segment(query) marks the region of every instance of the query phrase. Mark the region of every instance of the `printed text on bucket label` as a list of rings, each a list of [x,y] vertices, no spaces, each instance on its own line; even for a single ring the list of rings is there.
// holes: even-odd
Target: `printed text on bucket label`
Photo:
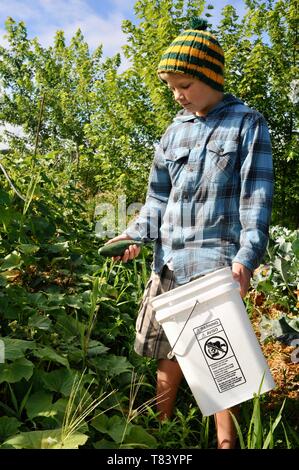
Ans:
[[[227,336],[219,319],[216,319],[198,327],[193,330],[206,362],[219,392],[222,393],[245,383],[246,383],[246,380]]]

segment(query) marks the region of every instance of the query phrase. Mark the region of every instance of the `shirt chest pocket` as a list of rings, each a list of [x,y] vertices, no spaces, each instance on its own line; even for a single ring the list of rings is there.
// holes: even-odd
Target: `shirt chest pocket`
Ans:
[[[185,167],[188,162],[190,151],[189,147],[176,147],[178,148],[169,149],[165,154],[165,158],[166,162],[173,185],[178,184],[180,176],[185,169]]]
[[[223,142],[217,141],[210,141],[207,145],[206,160],[205,162],[204,177],[213,183],[225,183],[231,176],[234,170],[236,163],[238,151],[238,141],[227,141]]]

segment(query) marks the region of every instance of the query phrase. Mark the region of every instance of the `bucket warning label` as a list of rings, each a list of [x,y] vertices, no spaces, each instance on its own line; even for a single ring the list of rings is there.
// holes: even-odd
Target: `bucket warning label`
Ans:
[[[220,320],[216,319],[193,329],[194,333],[198,342],[210,371],[217,387],[220,393],[227,391],[240,385],[245,383],[246,381],[237,359],[227,337]]]

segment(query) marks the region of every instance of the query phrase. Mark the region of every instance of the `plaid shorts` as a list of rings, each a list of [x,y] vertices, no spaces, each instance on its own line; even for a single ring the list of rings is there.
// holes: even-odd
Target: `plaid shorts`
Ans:
[[[153,272],[152,273],[149,280],[146,285],[137,318],[136,325],[136,337],[134,347],[135,351],[140,355],[157,359],[167,359],[167,355],[170,351],[171,347],[161,325],[155,320],[155,311],[149,302],[151,298],[166,292],[176,287],[177,287],[173,271],[169,270],[165,264],[160,274]],[[174,356],[173,360],[176,360]]]

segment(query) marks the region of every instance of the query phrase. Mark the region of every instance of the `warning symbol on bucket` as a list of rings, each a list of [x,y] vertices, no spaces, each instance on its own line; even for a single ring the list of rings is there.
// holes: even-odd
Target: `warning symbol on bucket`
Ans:
[[[228,351],[228,345],[226,340],[218,336],[213,336],[215,337],[210,338],[206,341],[204,346],[204,350],[207,356],[211,359],[215,360],[219,360],[225,357]]]
[[[205,360],[219,392],[222,393],[246,383],[246,380],[240,366],[238,359],[235,354],[221,322],[218,318],[200,325],[193,330]]]

